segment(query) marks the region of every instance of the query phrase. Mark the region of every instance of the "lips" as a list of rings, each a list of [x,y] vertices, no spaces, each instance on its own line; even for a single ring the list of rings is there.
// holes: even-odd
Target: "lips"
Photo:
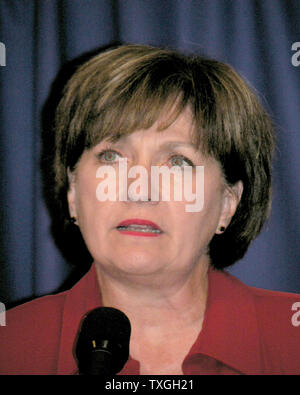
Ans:
[[[153,237],[158,236],[163,233],[159,226],[153,222],[148,220],[140,219],[128,219],[118,224],[117,229],[117,230],[123,234],[135,236]]]

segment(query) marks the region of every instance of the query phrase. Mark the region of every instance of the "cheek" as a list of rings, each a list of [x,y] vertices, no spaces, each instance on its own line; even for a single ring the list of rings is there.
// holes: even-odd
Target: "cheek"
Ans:
[[[187,202],[170,202],[174,226],[174,230],[176,234],[176,238],[184,245],[184,243],[189,245],[193,243],[197,244],[200,240],[208,243],[213,236],[218,226],[218,224],[222,211],[222,195],[221,188],[217,187],[214,183],[210,183],[206,182],[204,190],[204,204],[202,210],[198,212],[187,212],[186,210]]]
[[[106,251],[106,247],[110,245],[107,238],[110,232],[109,232],[112,227],[112,214],[114,211],[112,206],[113,202],[98,202],[96,195],[96,183],[82,183],[78,185],[77,194],[77,201],[78,223],[81,232],[86,245],[90,253],[95,260],[100,260],[104,251]]]
[[[75,201],[79,222],[84,221],[88,219],[90,220],[97,215],[98,212],[102,211],[103,203],[101,203],[97,200],[96,191],[97,185],[97,181],[96,177],[80,177],[77,181],[75,189]]]

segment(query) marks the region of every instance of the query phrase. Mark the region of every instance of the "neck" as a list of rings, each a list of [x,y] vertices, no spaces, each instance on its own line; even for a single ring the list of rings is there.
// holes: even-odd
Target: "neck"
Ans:
[[[140,362],[140,374],[182,374],[182,362],[195,341],[202,327],[206,304],[208,285],[208,278],[207,274],[209,265],[208,260],[194,265],[190,272],[177,274],[170,276],[152,276],[109,276],[100,266],[96,264],[102,297],[102,305],[114,307],[124,312],[128,317],[131,323],[130,354],[132,358]]]
[[[96,264],[97,273],[101,291],[102,302],[104,306],[109,306],[117,308],[125,313],[130,320],[133,327],[142,329],[151,327],[170,328],[170,324],[176,324],[178,329],[198,323],[203,319],[206,304],[208,285],[207,275],[209,264],[208,260],[197,263],[188,273],[174,274],[173,277],[169,275],[165,278],[152,276],[136,276],[112,275],[102,270],[100,265]]]

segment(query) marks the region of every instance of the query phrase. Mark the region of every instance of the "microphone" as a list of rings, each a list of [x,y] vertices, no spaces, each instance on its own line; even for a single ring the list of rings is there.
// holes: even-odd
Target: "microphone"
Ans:
[[[78,337],[75,354],[78,362],[79,374],[84,375],[114,375],[121,371],[129,357],[129,344],[131,331],[131,327],[129,319],[124,313],[117,309],[109,307],[101,307],[93,310],[86,315],[82,323],[80,333]]]

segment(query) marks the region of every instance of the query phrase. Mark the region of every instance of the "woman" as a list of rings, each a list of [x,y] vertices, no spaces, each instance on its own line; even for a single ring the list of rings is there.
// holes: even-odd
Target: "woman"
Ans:
[[[222,270],[243,257],[251,241],[258,235],[269,213],[273,140],[272,127],[268,117],[246,83],[228,66],[217,61],[181,55],[174,51],[138,45],[128,45],[107,51],[94,57],[78,69],[67,85],[56,115],[55,195],[66,229],[77,226],[93,261],[91,269],[70,291],[42,298],[13,309],[8,313],[6,326],[0,332],[2,355],[0,359],[1,372],[9,373],[73,374],[77,372],[76,360],[72,352],[82,317],[90,310],[99,306],[112,306],[124,312],[131,322],[130,357],[120,374],[300,374],[300,330],[292,324],[293,306],[300,296],[256,289],[247,286]],[[155,169],[169,170],[169,180],[150,177]],[[171,193],[163,195],[168,187]]]

